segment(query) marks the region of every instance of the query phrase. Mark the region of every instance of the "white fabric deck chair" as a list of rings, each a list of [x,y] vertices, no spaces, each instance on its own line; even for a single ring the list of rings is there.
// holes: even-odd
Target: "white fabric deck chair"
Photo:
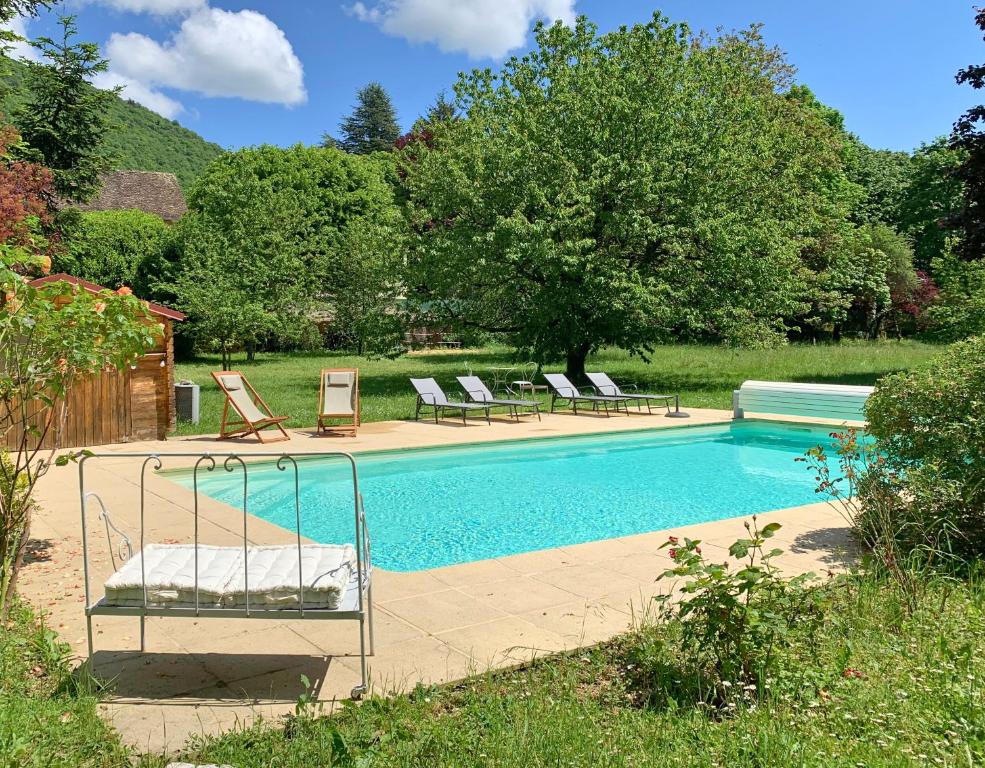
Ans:
[[[541,420],[539,400],[507,399],[496,398],[478,376],[460,376],[456,378],[471,402],[483,403],[493,406],[506,407],[512,416],[519,422],[519,408],[527,409],[529,413],[537,415],[538,420]]]
[[[338,432],[354,436],[360,423],[360,409],[358,375],[358,368],[349,369],[322,369],[320,387],[317,432],[323,434]],[[342,423],[330,424],[330,420],[341,421]]]
[[[450,401],[447,397],[434,378],[415,379],[411,377],[410,381],[417,393],[415,420],[419,419],[421,410],[425,408],[432,408],[436,425],[439,419],[439,413],[447,410],[456,411],[461,414],[463,425],[467,424],[466,417],[468,412],[473,411],[485,412],[487,423],[491,423],[490,418],[490,405],[482,403],[471,403]]]
[[[651,403],[655,402],[662,403],[669,414],[671,410],[671,402],[676,401],[677,395],[671,395],[644,393],[637,393],[635,385],[626,385],[626,390],[621,388],[604,372],[591,373],[586,371],[587,377],[593,386],[600,395],[620,396],[630,398],[636,401],[640,411],[645,403],[648,412],[652,412]]]
[[[282,425],[290,417],[284,416],[274,416],[271,410],[242,374],[236,371],[211,372],[214,379],[226,398],[223,411],[219,437],[223,439],[254,433],[261,443],[291,439]],[[265,439],[260,430],[273,428],[279,431],[280,435]],[[229,408],[230,404],[239,418],[230,420]]]
[[[577,415],[577,407],[579,402],[591,404],[593,410],[597,411],[600,404],[605,409],[606,417],[610,415],[608,406],[612,405],[618,412],[620,404],[625,404],[630,398],[608,395],[592,395],[582,394],[567,378],[564,374],[554,373],[542,374],[550,387],[551,395],[550,412],[554,412],[556,401],[565,399],[571,403],[573,412]]]

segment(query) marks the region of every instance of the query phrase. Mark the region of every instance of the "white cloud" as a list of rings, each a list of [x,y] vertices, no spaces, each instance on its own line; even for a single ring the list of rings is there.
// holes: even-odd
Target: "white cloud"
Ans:
[[[379,0],[371,5],[358,1],[346,9],[357,19],[378,25],[387,35],[404,38],[414,43],[435,43],[444,52],[463,51],[474,58],[490,57],[499,58],[524,45],[532,22],[536,19],[559,20],[571,26],[575,21],[574,0],[411,0]]]
[[[234,12],[204,6],[184,18],[178,31],[163,44],[139,33],[113,34],[107,43],[106,53],[114,73],[151,90],[163,86],[200,93],[208,96],[235,97],[255,101],[293,105],[303,103],[307,97],[303,82],[303,67],[282,30],[263,14],[249,10]],[[147,0],[114,0],[120,2],[151,4]]]
[[[159,16],[166,16],[189,13],[207,6],[206,0],[94,0],[95,2],[119,11],[135,13],[148,13]]]
[[[118,86],[122,87],[121,97],[132,100],[163,116],[168,119],[173,119],[184,110],[183,105],[176,100],[142,83],[122,75],[114,71],[108,71],[96,74],[92,82],[97,88],[110,89]]]
[[[16,59],[22,58],[34,61],[38,61],[40,57],[37,50],[25,40],[6,44],[5,56]],[[0,24],[0,28],[12,32],[22,38],[28,38],[26,18],[19,16],[15,16],[6,23]]]

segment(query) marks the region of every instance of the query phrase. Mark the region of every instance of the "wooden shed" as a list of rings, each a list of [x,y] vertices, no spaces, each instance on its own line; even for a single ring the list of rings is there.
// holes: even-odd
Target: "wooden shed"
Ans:
[[[185,320],[185,315],[179,311],[148,301],[147,308],[156,320],[163,324],[164,332],[156,347],[145,354],[132,366],[122,372],[109,371],[74,383],[67,396],[66,423],[57,447],[81,447],[142,440],[162,440],[175,423],[173,336],[172,322]],[[60,272],[31,282],[35,286],[58,281],[70,282],[94,293],[107,289],[101,286]]]

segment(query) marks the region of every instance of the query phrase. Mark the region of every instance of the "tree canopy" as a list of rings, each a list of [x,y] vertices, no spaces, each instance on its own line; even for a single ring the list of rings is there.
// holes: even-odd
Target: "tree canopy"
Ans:
[[[28,63],[29,100],[16,110],[14,117],[23,139],[39,161],[53,171],[56,191],[65,199],[81,202],[88,200],[98,192],[100,174],[111,167],[111,160],[103,151],[104,138],[111,127],[105,113],[116,93],[92,88],[88,82],[94,74],[107,70],[108,62],[101,58],[97,44],[73,42],[78,30],[72,17],[62,17],[60,21],[62,30],[61,40],[42,36],[32,43],[47,61]]]
[[[711,40],[656,15],[651,22],[602,35],[583,17],[573,29],[560,24],[536,29],[536,49],[525,57],[509,59],[498,73],[480,69],[461,76],[455,90],[462,119],[435,124],[432,142],[416,144],[402,168],[416,237],[409,252],[409,283],[423,310],[459,325],[502,333],[539,360],[566,358],[569,374],[580,375],[589,350],[610,343],[641,353],[670,336],[761,343],[779,339],[787,318],[803,308],[808,288],[804,251],[822,246],[846,216],[844,201],[830,190],[842,173],[838,134],[820,115],[787,96],[791,72],[780,53],[764,45],[756,29]]]
[[[71,215],[63,214],[61,218],[62,246],[54,259],[54,269],[115,289],[125,285],[135,289],[139,296],[145,293],[146,286],[136,284],[145,260],[154,258],[166,247],[170,237],[169,227],[159,216],[137,210],[114,210],[110,211],[75,212]]]
[[[953,173],[963,184],[962,204],[953,219],[953,225],[963,233],[957,248],[958,255],[966,261],[979,260],[985,257],[985,105],[976,105],[963,114],[955,124],[951,145],[964,153],[962,160]],[[958,84],[967,84],[977,90],[985,88],[985,64],[971,66],[961,69],[955,77]],[[980,29],[985,31],[985,8],[978,8],[974,20]]]
[[[341,139],[337,141],[328,137],[325,142],[327,146],[337,145],[346,152],[357,154],[368,154],[372,152],[391,150],[400,133],[393,104],[386,90],[377,82],[372,82],[358,92],[357,103],[352,113],[344,118],[340,124]]]
[[[160,270],[157,296],[173,300],[190,315],[199,345],[224,352],[266,343],[298,343],[312,328],[312,312],[348,319],[353,333],[377,334],[387,307],[394,304],[401,222],[388,178],[389,165],[385,158],[352,156],[335,149],[297,146],[287,149],[266,146],[229,153],[210,165],[195,185],[189,199],[190,212],[178,223],[174,250],[176,263]],[[377,337],[356,339],[370,345]]]

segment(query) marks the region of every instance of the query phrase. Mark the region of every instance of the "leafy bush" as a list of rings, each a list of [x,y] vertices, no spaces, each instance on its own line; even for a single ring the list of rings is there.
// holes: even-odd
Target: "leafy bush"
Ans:
[[[781,525],[773,522],[759,529],[755,517],[745,524],[748,535],[732,544],[728,552],[737,565],[707,561],[697,541],[685,539],[683,545],[673,536],[662,546],[669,549],[674,565],[658,578],[685,578],[679,600],[669,595],[660,596],[661,618],[680,629],[674,644],[678,668],[666,678],[675,685],[684,680],[698,701],[720,707],[732,708],[741,702],[760,697],[778,681],[786,669],[784,654],[795,635],[812,643],[825,617],[826,591],[811,572],[786,580],[771,561],[783,551],[776,548],[766,551],[765,546]]]
[[[925,367],[881,378],[866,408],[870,431],[884,459],[875,469],[879,477],[869,477],[861,487],[863,509],[873,506],[877,493],[888,487],[895,491],[894,527],[910,547],[931,543],[963,557],[985,554],[985,337],[977,337],[953,345]]]
[[[71,217],[63,229],[65,240],[65,252],[55,258],[53,268],[113,289],[126,285],[134,288],[139,295],[145,295],[145,286],[136,284],[145,261],[155,259],[169,241],[169,227],[160,217],[137,210],[119,210],[81,213]]]
[[[94,293],[62,281],[33,286],[25,278],[25,273],[48,270],[47,256],[28,253],[24,248],[0,244],[0,409],[0,443],[12,446],[8,460],[0,464],[4,480],[0,485],[0,616],[7,608],[30,529],[30,495],[34,486],[55,460],[54,451],[59,446],[67,412],[65,395],[77,381],[109,367],[121,370],[146,351],[164,330],[151,316],[142,302],[131,295],[130,288]]]
[[[942,291],[928,311],[928,336],[944,341],[956,341],[977,335],[985,334],[985,262],[963,262],[952,256],[944,256],[933,261],[933,273]]]

